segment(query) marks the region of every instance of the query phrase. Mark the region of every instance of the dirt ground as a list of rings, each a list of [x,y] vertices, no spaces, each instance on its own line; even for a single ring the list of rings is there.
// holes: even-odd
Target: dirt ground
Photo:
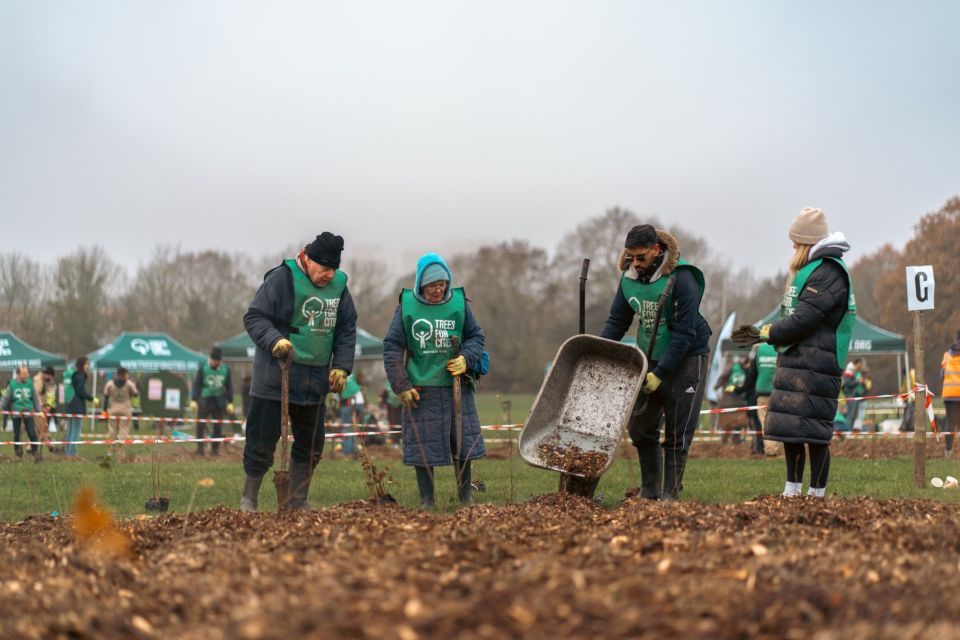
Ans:
[[[225,509],[120,523],[132,540],[131,558],[103,558],[72,538],[71,518],[40,518],[0,526],[4,557],[0,574],[0,636],[7,638],[177,637],[192,638],[427,638],[431,637],[508,638],[512,637],[887,638],[960,637],[960,569],[957,507],[926,501],[826,500],[765,497],[732,506],[631,500],[612,512],[583,499],[548,495],[527,503],[501,507],[476,505],[447,516],[357,502],[306,514],[245,514]]]

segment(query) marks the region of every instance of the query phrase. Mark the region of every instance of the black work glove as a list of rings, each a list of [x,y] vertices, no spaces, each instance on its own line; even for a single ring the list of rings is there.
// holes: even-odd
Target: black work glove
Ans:
[[[750,346],[762,342],[763,340],[760,329],[752,325],[742,325],[731,333],[731,339],[737,344],[741,346]]]

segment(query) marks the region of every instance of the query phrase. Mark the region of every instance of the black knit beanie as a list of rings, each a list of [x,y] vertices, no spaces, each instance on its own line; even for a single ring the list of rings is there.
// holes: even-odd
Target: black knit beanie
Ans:
[[[306,255],[312,260],[324,266],[336,269],[339,268],[341,260],[341,253],[344,247],[344,241],[342,236],[336,235],[329,232],[324,232],[315,238],[306,248]]]

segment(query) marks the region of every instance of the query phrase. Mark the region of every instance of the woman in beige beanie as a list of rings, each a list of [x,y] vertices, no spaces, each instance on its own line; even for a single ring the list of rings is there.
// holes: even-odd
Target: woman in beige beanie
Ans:
[[[833,433],[833,422],[855,314],[855,307],[852,282],[841,256],[851,247],[841,232],[830,233],[825,215],[820,209],[805,208],[798,213],[790,227],[788,236],[793,242],[794,251],[778,322],[758,328],[746,324],[733,333],[733,340],[745,346],[767,341],[780,352],[764,428],[764,438],[783,442],[787,465],[787,479],[783,496],[800,496],[807,447],[812,468],[808,495],[823,497],[829,472],[829,446]]]

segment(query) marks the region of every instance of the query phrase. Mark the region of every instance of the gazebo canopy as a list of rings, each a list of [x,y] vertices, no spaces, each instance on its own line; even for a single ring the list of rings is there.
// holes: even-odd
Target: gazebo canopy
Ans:
[[[161,371],[184,372],[196,372],[207,361],[207,356],[187,348],[165,333],[131,332],[123,332],[115,340],[94,352],[88,355],[92,369],[101,370],[114,370],[121,366],[132,372],[150,372]]]
[[[0,370],[7,371],[15,370],[17,367],[25,365],[30,369],[40,369],[49,366],[57,368],[63,368],[67,360],[61,356],[39,349],[28,344],[19,338],[12,331],[0,331]]]

